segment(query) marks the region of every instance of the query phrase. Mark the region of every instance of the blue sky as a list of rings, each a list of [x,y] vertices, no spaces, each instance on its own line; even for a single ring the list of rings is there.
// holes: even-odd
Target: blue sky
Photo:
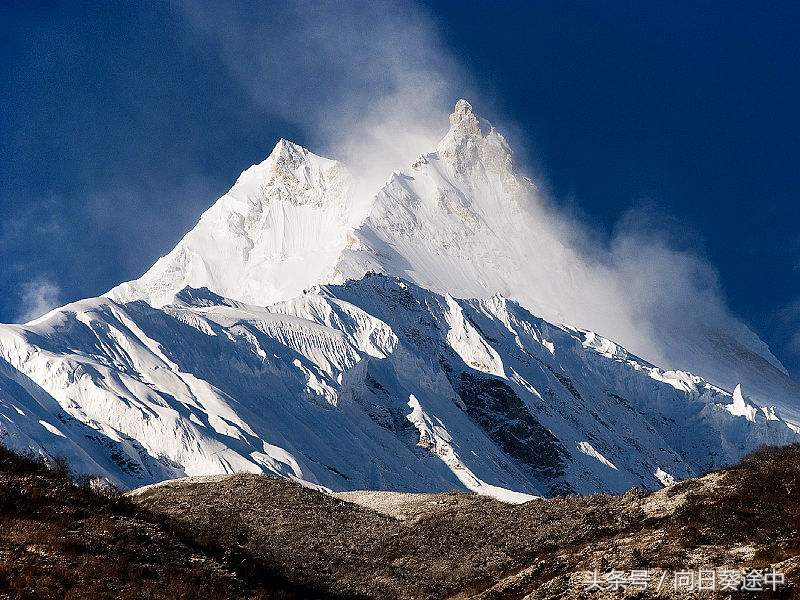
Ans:
[[[620,230],[632,227],[704,262],[722,300],[764,338],[788,367],[800,373],[800,169],[796,168],[800,149],[800,7],[794,3],[680,2],[436,2],[418,4],[220,3],[67,3],[5,2],[0,10],[0,77],[5,91],[0,109],[0,321],[14,321],[55,304],[102,293],[120,281],[136,277],[168,250],[245,167],[264,158],[279,137],[356,160],[365,147],[399,152],[423,138],[461,95],[506,132],[520,159],[563,212],[588,229],[598,245],[610,243]],[[397,137],[416,121],[420,136]]]

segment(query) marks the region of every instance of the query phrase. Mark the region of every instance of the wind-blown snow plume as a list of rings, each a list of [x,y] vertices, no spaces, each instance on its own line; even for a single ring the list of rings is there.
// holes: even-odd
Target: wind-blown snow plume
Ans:
[[[774,365],[779,365],[764,343],[728,308],[717,272],[711,263],[690,246],[681,248],[670,236],[670,220],[662,215],[656,219],[644,212],[636,211],[625,215],[618,225],[609,248],[609,256],[614,276],[625,291],[625,310],[653,330],[672,328],[685,333],[688,339],[690,331],[724,331],[743,346],[767,356]],[[659,354],[652,354],[653,360],[674,364],[681,348],[652,348]],[[641,346],[645,348],[646,340],[641,340]]]
[[[213,44],[233,76],[262,110],[301,127],[309,139],[298,140],[319,153],[342,160],[376,188],[390,172],[411,161],[417,154],[435,145],[446,129],[447,113],[452,104],[456,84],[463,95],[463,74],[445,49],[425,12],[411,3],[369,2],[287,2],[268,5],[230,4],[189,1],[181,4],[190,35],[198,35]]]
[[[61,290],[57,285],[47,279],[39,278],[25,283],[22,288],[21,299],[21,306],[17,321],[23,323],[30,321],[39,317],[61,304]]]
[[[314,150],[345,162],[360,178],[363,191],[374,191],[392,172],[409,164],[418,154],[431,150],[443,133],[446,110],[452,106],[455,90],[464,93],[466,73],[442,44],[432,21],[420,7],[382,3],[285,3],[266,11],[255,5],[233,6],[189,1],[181,6],[190,32],[212,42],[234,77],[265,111],[297,124],[308,136],[307,144]],[[563,316],[623,340],[631,349],[659,363],[673,365],[681,349],[660,347],[653,332],[662,328],[730,330],[747,347],[768,355],[771,363],[778,365],[760,340],[729,311],[713,267],[693,249],[676,249],[662,232],[643,222],[642,213],[624,218],[612,237],[597,231],[560,209],[540,191],[529,198],[528,208],[541,233],[537,242],[549,262],[539,265],[541,283],[575,275],[588,286],[579,298],[563,298]],[[558,240],[562,249],[555,254],[549,249]]]

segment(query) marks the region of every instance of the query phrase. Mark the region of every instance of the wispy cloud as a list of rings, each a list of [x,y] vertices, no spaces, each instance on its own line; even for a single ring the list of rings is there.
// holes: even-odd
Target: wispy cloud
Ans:
[[[475,97],[466,66],[448,51],[428,14],[410,3],[368,2],[286,2],[266,10],[247,3],[235,5],[188,0],[180,5],[190,35],[212,45],[236,80],[266,115],[277,115],[305,131],[310,148],[348,163],[374,186],[421,153],[433,149],[447,126],[446,116],[458,96],[468,96],[480,113],[481,99]],[[689,338],[701,330],[720,330],[732,333],[747,347],[765,355],[769,353],[753,332],[729,310],[716,271],[698,248],[697,238],[685,239],[687,228],[682,222],[668,228],[669,219],[646,206],[625,216],[610,237],[541,194],[531,199],[531,213],[539,233],[542,255],[551,257],[538,267],[542,289],[573,289],[558,299],[568,319],[614,334],[633,350],[655,360],[679,367],[682,349],[663,345],[664,331],[679,332],[672,339]],[[563,251],[551,252],[552,245],[563,243]]]
[[[777,313],[774,326],[778,329],[778,333],[777,338],[784,340],[784,351],[789,363],[788,368],[800,377],[800,296],[797,299],[780,309]],[[800,263],[795,271],[800,272]]]
[[[392,169],[409,162],[422,151],[433,146],[446,129],[448,111],[467,85],[465,73],[446,49],[426,12],[412,3],[399,3],[380,0],[369,2],[306,2],[292,1],[270,5],[269,11],[247,3],[234,5],[189,0],[181,4],[191,36],[200,36],[218,50],[219,56],[254,103],[263,109],[266,118],[278,116],[301,127],[307,134],[313,150],[337,157],[375,181],[386,178]]]
[[[44,278],[37,278],[26,282],[22,285],[21,294],[20,311],[16,318],[17,322],[24,323],[28,322],[41,316],[61,304],[62,300],[62,294],[60,289],[56,284],[49,280]]]
[[[58,218],[61,199],[55,195],[29,205],[12,216],[0,222],[0,255],[8,257],[2,279],[9,288],[6,301],[14,305],[15,309],[10,315],[15,322],[26,322],[39,316],[58,305],[62,299],[61,290],[51,278],[45,275],[47,268],[37,250],[44,239],[62,241],[66,238],[65,226]]]
[[[800,331],[796,332],[790,339],[789,345],[789,349],[795,354],[800,355]]]

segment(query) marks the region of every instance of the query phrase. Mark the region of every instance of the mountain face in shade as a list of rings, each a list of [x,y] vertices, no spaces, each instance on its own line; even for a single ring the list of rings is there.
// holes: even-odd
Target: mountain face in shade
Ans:
[[[338,284],[374,272],[401,277],[437,293],[479,298],[501,293],[553,323],[565,323],[595,331],[619,342],[646,359],[664,367],[694,372],[727,390],[741,383],[749,395],[763,405],[777,405],[784,416],[800,424],[800,388],[760,339],[744,325],[723,315],[681,311],[637,301],[610,267],[590,252],[575,250],[571,232],[560,225],[542,201],[534,183],[518,172],[506,140],[490,123],[477,116],[468,102],[459,100],[451,117],[449,130],[434,150],[421,155],[413,164],[395,172],[376,194],[365,194],[357,176],[339,164],[282,139],[264,162],[245,171],[231,190],[202,216],[198,225],[140,279],[117,286],[108,295],[116,301],[144,300],[155,307],[162,306],[186,286],[205,287],[227,298],[261,306],[293,298],[315,285]]]

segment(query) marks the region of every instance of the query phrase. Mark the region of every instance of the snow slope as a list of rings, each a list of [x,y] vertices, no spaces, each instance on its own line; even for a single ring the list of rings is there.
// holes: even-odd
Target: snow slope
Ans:
[[[104,297],[67,305],[29,324],[0,326],[0,433],[4,444],[67,457],[78,471],[100,473],[129,488],[177,477],[249,471],[271,473],[335,490],[433,491],[467,489],[511,501],[561,492],[623,491],[634,485],[656,489],[667,476],[682,479],[731,462],[760,444],[796,442],[800,436],[772,411],[755,407],[738,388],[735,397],[688,373],[661,371],[596,333],[549,324],[503,296],[467,301],[432,292],[392,276],[373,275],[346,284],[320,287],[265,309],[226,299],[206,289],[185,289],[159,310],[139,300],[123,304]]]
[[[154,306],[162,306],[186,286],[207,287],[223,295],[243,301],[262,304],[272,300],[293,297],[314,282],[328,280],[351,231],[363,220],[367,206],[356,200],[354,181],[345,168],[335,161],[320,157],[282,138],[265,161],[244,171],[230,191],[203,214],[197,226],[188,233],[169,254],[160,258],[140,280],[123,283],[108,294],[120,302],[142,298]]]
[[[119,302],[142,299],[158,308],[186,286],[204,287],[229,298],[261,306],[288,299],[317,284],[340,283],[376,272],[399,276],[431,290],[463,297],[487,297],[499,292],[552,322],[574,324],[612,337],[655,364],[695,372],[727,390],[740,383],[762,404],[777,404],[785,417],[800,423],[800,387],[752,330],[739,323],[692,311],[678,318],[628,300],[632,294],[606,264],[574,249],[569,235],[537,198],[536,186],[516,170],[507,141],[488,122],[475,115],[468,101],[460,100],[450,118],[450,129],[434,151],[422,154],[412,166],[396,172],[375,196],[359,194],[358,180],[341,165],[281,139],[268,159],[244,172],[234,187],[204,214],[196,227],[140,279],[122,284],[108,294]]]
[[[539,315],[555,323],[570,323],[605,334],[659,365],[695,372],[728,390],[743,382],[752,396],[767,404],[778,404],[786,417],[800,423],[800,387],[754,332],[736,321],[685,310],[678,317],[630,298],[636,292],[625,288],[625,279],[617,276],[610,267],[573,248],[570,235],[538,199],[535,185],[516,170],[507,141],[488,122],[475,115],[468,102],[460,100],[450,118],[450,129],[435,151],[422,155],[411,167],[395,173],[376,197],[368,216],[342,255],[336,270],[345,278],[357,278],[370,271],[399,275],[432,290],[467,297],[484,297],[498,292],[516,300]]]

